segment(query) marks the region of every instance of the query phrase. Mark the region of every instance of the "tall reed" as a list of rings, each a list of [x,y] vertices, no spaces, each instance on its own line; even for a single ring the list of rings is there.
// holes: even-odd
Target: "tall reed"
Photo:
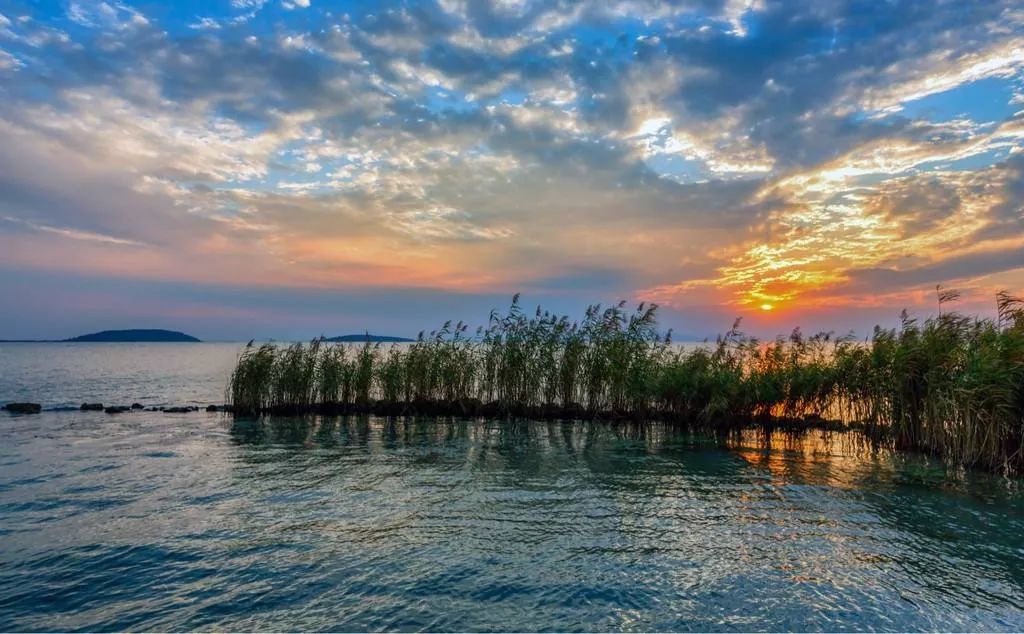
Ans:
[[[246,346],[231,377],[229,398],[235,414],[372,411],[386,414],[511,415],[550,418],[610,418],[657,419],[698,427],[729,428],[756,423],[784,423],[811,426],[831,421],[862,426],[872,436],[889,439],[898,447],[929,451],[954,462],[1020,472],[1024,465],[1024,300],[1000,292],[995,319],[973,318],[945,310],[956,294],[939,289],[939,314],[919,322],[904,313],[899,328],[877,328],[865,342],[823,333],[808,336],[795,329],[790,336],[765,343],[741,333],[738,321],[712,344],[679,347],[657,331],[657,306],[643,304],[631,311],[622,303],[606,308],[591,305],[579,322],[541,310],[524,312],[517,294],[506,313],[492,312],[487,324],[470,335],[467,324],[449,322],[411,344],[382,349],[379,344],[333,345],[319,339],[307,344]]]

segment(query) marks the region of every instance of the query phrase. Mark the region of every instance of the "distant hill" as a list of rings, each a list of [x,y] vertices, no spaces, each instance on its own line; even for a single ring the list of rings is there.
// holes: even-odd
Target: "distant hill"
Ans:
[[[388,343],[393,342],[412,342],[416,340],[402,337],[363,334],[351,334],[327,338],[324,341],[342,343],[362,343],[369,342],[373,343],[382,342]]]
[[[131,329],[129,330],[108,330],[84,335],[64,340],[68,342],[199,342],[199,339],[180,332],[157,329]]]

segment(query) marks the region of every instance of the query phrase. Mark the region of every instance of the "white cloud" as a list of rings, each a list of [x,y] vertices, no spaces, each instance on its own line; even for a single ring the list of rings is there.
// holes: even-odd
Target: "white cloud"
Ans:
[[[866,110],[880,112],[899,112],[905,103],[950,90],[959,86],[982,79],[995,77],[1007,79],[1019,75],[1024,67],[1024,38],[1014,37],[1007,41],[999,41],[985,50],[964,52],[960,54],[947,50],[938,50],[923,58],[891,67],[880,77],[874,78],[874,85],[867,89],[860,101],[860,106]]]
[[[208,17],[200,17],[198,21],[193,23],[189,24],[189,28],[200,30],[216,30],[221,28],[221,24],[215,19]]]
[[[0,71],[16,71],[24,67],[24,63],[19,59],[13,55],[1,49],[0,50]]]
[[[56,227],[43,224],[39,224],[4,215],[1,219],[13,224],[17,224],[33,230],[62,236],[71,239],[89,241],[128,246],[146,246],[140,242],[94,232],[65,227]]]
[[[115,2],[111,3],[97,0],[72,0],[67,9],[67,15],[70,20],[82,26],[90,28],[107,28],[117,30],[123,30],[135,27],[141,27],[149,25],[149,20],[139,11],[121,2]]]

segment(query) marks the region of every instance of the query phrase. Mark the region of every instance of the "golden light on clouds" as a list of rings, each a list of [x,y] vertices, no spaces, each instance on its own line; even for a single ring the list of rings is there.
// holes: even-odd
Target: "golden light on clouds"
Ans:
[[[1005,177],[998,166],[972,171],[936,168],[936,160],[955,160],[997,150],[1022,138],[1018,130],[1005,125],[991,128],[974,127],[965,140],[954,134],[942,139],[890,140],[887,144],[875,143],[853,150],[826,163],[767,182],[752,195],[754,202],[785,201],[781,206],[766,214],[750,233],[759,237],[727,247],[714,255],[720,263],[711,276],[650,289],[642,296],[683,308],[689,303],[715,301],[738,310],[753,309],[767,312],[782,304],[797,309],[813,307],[823,297],[830,297],[829,304],[859,305],[873,294],[884,294],[902,273],[925,267],[938,267],[952,256],[982,258],[984,254],[1005,249],[1002,243],[1020,236],[989,234],[984,240],[975,239],[992,220],[992,211],[1012,204],[1011,193],[997,184]],[[944,282],[956,282],[957,269],[939,274]],[[876,286],[857,288],[866,279]]]
[[[1019,289],[1024,281],[1024,110],[1024,15],[1011,2],[979,3],[966,13],[886,5],[885,29],[863,28],[874,16],[848,14],[845,5],[823,5],[793,21],[779,6],[740,2],[761,27],[746,31],[733,13],[700,15],[690,6],[660,7],[642,36],[626,38],[638,10],[630,0],[549,6],[517,16],[490,14],[486,31],[461,2],[411,12],[398,7],[385,28],[372,4],[343,13],[313,2],[287,19],[268,2],[222,3],[225,13],[179,24],[177,16],[103,12],[104,3],[25,4],[25,15],[0,19],[0,139],[0,238],[0,266],[7,266],[7,292],[18,292],[27,270],[70,284],[84,275],[105,279],[112,294],[136,295],[134,280],[150,280],[202,301],[238,303],[271,288],[281,307],[321,294],[351,306],[350,298],[423,297],[424,306],[448,309],[453,298],[486,312],[499,297],[515,293],[570,305],[632,297],[678,309],[678,325],[700,333],[737,314],[758,316],[773,326],[792,319],[810,328],[818,313],[841,308],[842,319],[860,327],[863,314],[927,305],[937,282],[982,295],[990,288]],[[70,51],[107,58],[100,44],[152,51],[148,56],[112,56],[110,63],[67,72]],[[759,53],[749,75],[736,76],[736,55]],[[407,311],[402,323],[425,326],[421,311]],[[34,320],[18,318],[31,339]],[[160,298],[148,310],[162,319]],[[456,57],[421,52],[462,50]],[[328,304],[310,300],[310,313]]]

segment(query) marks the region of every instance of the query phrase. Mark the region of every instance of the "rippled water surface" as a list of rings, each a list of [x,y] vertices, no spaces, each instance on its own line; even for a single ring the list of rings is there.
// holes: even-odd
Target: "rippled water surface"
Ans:
[[[1019,484],[976,474],[951,474],[924,459],[873,451],[852,435],[765,436],[754,433],[718,441],[657,426],[641,428],[595,424],[323,418],[234,421],[216,414],[47,412],[33,416],[0,415],[0,630],[381,630],[779,630],[1021,630],[1024,624],[1024,503]],[[141,391],[162,402],[216,401],[224,385],[192,387],[191,397],[176,397],[145,364],[150,351],[133,350],[138,365],[129,402]],[[50,404],[94,399],[89,386],[105,382],[71,373],[43,399]],[[0,346],[0,402],[27,385],[24,376],[12,378],[11,356]],[[238,346],[191,364],[232,362]],[[174,375],[217,376],[221,369],[203,366]],[[96,360],[54,361],[65,366],[95,367]],[[170,352],[152,364],[166,372]],[[44,361],[33,372],[46,376]]]
[[[27,401],[40,403],[46,409],[77,407],[84,402],[99,402],[109,405],[127,405],[138,402],[148,406],[175,405],[203,405],[224,403],[228,376],[245,344],[233,343],[63,343],[0,343],[0,403],[11,401]]]

